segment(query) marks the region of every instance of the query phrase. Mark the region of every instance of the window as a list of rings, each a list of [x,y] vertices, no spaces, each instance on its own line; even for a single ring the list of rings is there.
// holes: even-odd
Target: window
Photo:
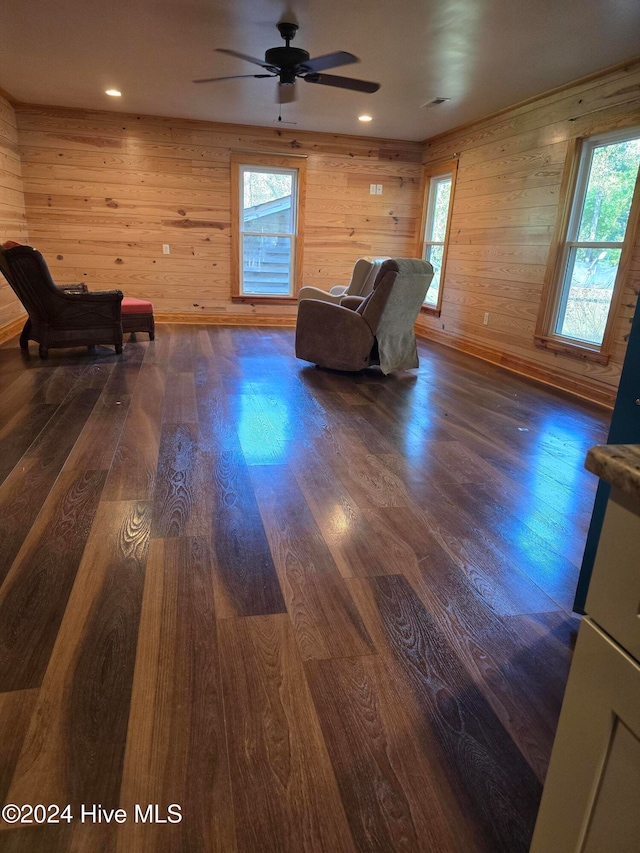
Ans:
[[[434,269],[434,276],[425,298],[424,307],[439,314],[441,303],[442,285],[446,255],[452,198],[457,162],[438,165],[427,170],[425,174],[426,182],[425,186],[426,202],[424,207],[421,250],[420,256],[431,263]]]
[[[232,155],[233,181],[233,224],[234,284],[233,297],[241,301],[293,300],[297,291],[301,267],[301,185],[304,179],[305,160],[283,157],[240,155]]]
[[[556,243],[556,258],[550,265],[550,278],[543,318],[542,342],[554,348],[587,351],[606,357],[609,347],[611,322],[617,312],[617,300],[623,285],[619,272],[623,267],[626,238],[633,228],[629,228],[640,160],[640,133],[637,129],[582,140],[576,146],[569,183],[570,198]]]

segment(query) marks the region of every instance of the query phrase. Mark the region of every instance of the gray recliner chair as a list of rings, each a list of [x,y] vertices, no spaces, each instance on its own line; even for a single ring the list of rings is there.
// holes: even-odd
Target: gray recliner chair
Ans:
[[[313,299],[304,299],[299,304],[296,328],[296,357],[324,367],[346,371],[359,371],[372,364],[379,364],[383,373],[414,368],[419,366],[414,330],[414,324],[433,277],[433,267],[426,261],[415,259],[390,259],[383,263],[378,273],[372,293],[365,297],[344,296],[339,304]]]
[[[366,296],[372,291],[374,282],[381,265],[387,258],[363,258],[357,260],[354,266],[351,279],[348,285],[335,285],[327,291],[313,286],[306,286],[301,288],[298,295],[299,301],[305,299],[317,299],[335,304],[339,304],[342,297],[346,295],[355,296]]]

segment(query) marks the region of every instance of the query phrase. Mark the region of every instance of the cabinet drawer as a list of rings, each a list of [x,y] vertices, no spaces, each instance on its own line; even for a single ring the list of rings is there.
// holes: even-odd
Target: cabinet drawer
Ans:
[[[640,507],[630,505],[613,489],[608,503],[586,604],[586,613],[636,659],[640,660],[640,517]]]

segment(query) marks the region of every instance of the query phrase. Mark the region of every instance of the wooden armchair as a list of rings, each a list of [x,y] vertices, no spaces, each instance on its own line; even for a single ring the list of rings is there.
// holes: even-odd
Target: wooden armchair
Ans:
[[[15,244],[12,248],[0,248],[0,269],[28,313],[28,317],[20,337],[20,347],[27,350],[29,340],[38,341],[40,358],[46,358],[50,347],[94,346],[98,344],[112,344],[118,354],[123,352],[123,331],[148,331],[153,340],[153,306],[144,300],[126,299],[126,316],[123,310],[123,293],[118,290],[89,292],[84,284],[58,287],[53,281],[43,256],[35,248]]]

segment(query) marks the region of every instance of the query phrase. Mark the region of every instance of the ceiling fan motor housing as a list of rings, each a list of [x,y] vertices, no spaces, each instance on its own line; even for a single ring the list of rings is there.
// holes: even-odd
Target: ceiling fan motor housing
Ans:
[[[265,54],[265,63],[274,66],[285,69],[290,68],[292,69],[297,66],[303,64],[309,60],[310,55],[307,51],[297,48],[283,46],[285,47],[275,47],[267,50]]]

